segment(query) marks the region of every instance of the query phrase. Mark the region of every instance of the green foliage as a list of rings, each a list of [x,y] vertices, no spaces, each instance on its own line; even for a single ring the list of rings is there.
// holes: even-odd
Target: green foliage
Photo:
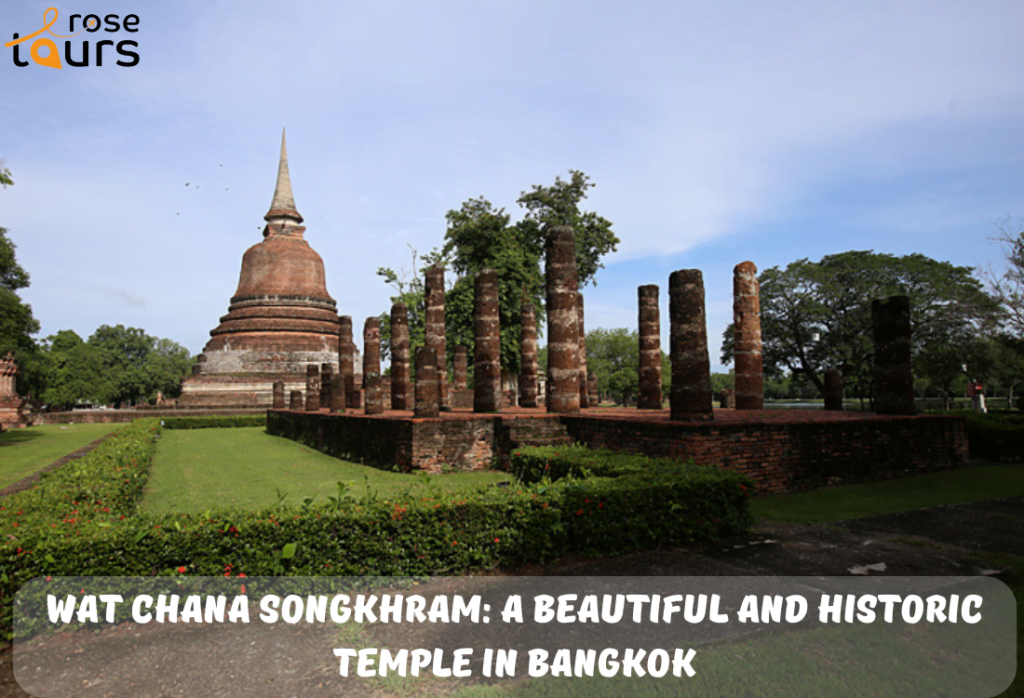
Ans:
[[[688,543],[735,535],[746,531],[753,523],[748,499],[756,486],[747,476],[733,471],[667,459],[653,459],[643,456],[577,446],[522,448],[512,455],[511,470],[524,483],[535,483],[536,492],[544,497],[556,492],[563,514],[561,523],[566,527],[567,543],[572,549],[592,553],[609,553],[652,548],[660,545]]]
[[[128,425],[96,451],[44,477],[35,488],[5,499],[0,515],[0,597],[0,630],[10,637],[13,595],[22,584],[38,576],[266,575],[333,576],[456,574],[497,566],[540,562],[572,552],[615,553],[740,533],[752,524],[748,503],[749,480],[735,473],[678,464],[598,454],[590,461],[581,449],[570,449],[571,468],[607,473],[602,477],[558,479],[451,494],[440,489],[411,496],[352,498],[344,487],[333,500],[318,507],[309,502],[291,508],[283,504],[260,510],[221,509],[199,513],[150,516],[136,510],[161,427],[154,418]],[[559,452],[527,449],[516,455],[517,462],[541,458],[562,468]]]
[[[823,372],[830,367],[840,367],[853,394],[871,395],[873,352],[871,320],[871,300],[902,294],[910,296],[915,374],[928,378],[945,391],[961,373],[965,358],[978,350],[982,329],[996,317],[996,305],[973,276],[973,269],[936,261],[918,253],[899,257],[867,251],[853,251],[824,257],[819,263],[803,259],[792,263],[783,270],[772,266],[759,276],[764,365],[767,375],[778,376],[784,371],[805,375],[819,392],[823,392]],[[722,360],[726,363],[732,362],[732,325],[725,331]]]
[[[534,185],[530,192],[522,192],[517,203],[527,211],[522,220],[514,224],[504,209],[497,209],[484,197],[470,199],[446,214],[447,229],[443,249],[419,256],[413,251],[412,272],[381,267],[376,273],[399,292],[391,300],[404,302],[409,309],[411,357],[423,343],[423,284],[417,269],[439,264],[449,266],[457,277],[446,292],[446,330],[449,348],[460,343],[468,347],[471,357],[475,345],[473,322],[474,273],[486,268],[497,270],[499,278],[499,307],[501,334],[501,365],[504,372],[518,373],[520,357],[520,308],[524,297],[533,300],[539,330],[544,326],[545,310],[542,262],[546,225],[570,225],[575,229],[579,287],[592,283],[605,255],[615,250],[619,240],[612,231],[610,221],[591,212],[580,211],[579,205],[593,185],[583,172],[571,170],[569,182],[556,177],[553,186]],[[390,321],[385,313],[382,318],[382,356],[386,356],[390,345]]]
[[[18,361],[21,372],[17,379],[17,388],[19,393],[24,394],[33,390],[38,385],[38,348],[32,335],[39,331],[40,325],[33,315],[31,307],[20,299],[17,291],[29,287],[29,274],[18,264],[15,254],[16,246],[7,236],[7,229],[0,227],[0,358],[12,351]]]
[[[122,325],[113,326],[103,325],[97,329],[89,339],[88,344],[97,350],[102,367],[102,372],[109,384],[109,391],[106,402],[137,404],[155,398],[157,391],[162,391],[168,398],[179,395],[181,379],[190,371],[191,358],[188,350],[173,341],[149,336],[141,328],[126,328]]]
[[[179,429],[233,428],[246,427],[265,427],[267,420],[265,413],[246,415],[219,415],[192,417],[171,417],[162,419],[161,423],[164,429],[174,430]]]
[[[615,251],[620,240],[612,230],[610,221],[592,212],[580,211],[579,205],[587,196],[587,190],[595,186],[583,172],[576,170],[569,170],[570,179],[565,181],[556,176],[555,183],[549,187],[533,185],[530,192],[523,192],[516,202],[528,212],[518,226],[524,239],[531,240],[542,249],[545,226],[569,225],[575,230],[577,268],[580,288],[593,281],[597,271],[604,267],[600,261],[607,253]]]
[[[963,412],[966,418],[969,447],[971,457],[981,459],[997,461],[1003,460],[1016,461],[1024,461],[1024,415],[1016,414],[982,414],[974,412]]]
[[[587,333],[586,343],[587,351],[587,368],[596,374],[601,399],[609,399],[616,403],[627,405],[636,403],[639,390],[639,337],[637,332],[621,328],[608,329],[598,328]],[[670,388],[671,372],[670,360],[666,352],[661,352],[663,396],[667,396]]]

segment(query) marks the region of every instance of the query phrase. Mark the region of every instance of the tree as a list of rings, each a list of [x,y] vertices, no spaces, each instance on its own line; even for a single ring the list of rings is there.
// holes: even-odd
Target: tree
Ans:
[[[16,259],[14,242],[7,237],[8,230],[0,226],[0,356],[13,352],[21,368],[17,380],[17,391],[22,394],[36,392],[40,377],[37,345],[32,336],[40,330],[39,323],[34,317],[30,306],[21,300],[17,292],[29,286],[29,275]],[[4,188],[14,183],[9,171],[0,164],[0,185]]]
[[[464,343],[472,353],[474,346],[473,314],[474,274],[485,268],[496,269],[499,277],[499,311],[501,331],[501,365],[506,377],[519,371],[520,345],[520,307],[524,296],[532,300],[537,314],[538,328],[542,328],[545,316],[542,262],[544,245],[545,225],[572,225],[575,230],[580,286],[594,282],[594,275],[603,266],[600,260],[620,242],[612,231],[610,221],[591,212],[579,211],[579,205],[593,185],[583,172],[570,170],[570,181],[564,181],[557,177],[551,187],[534,185],[530,192],[522,192],[517,203],[527,211],[522,220],[514,224],[504,209],[497,209],[483,196],[467,200],[460,208],[447,211],[445,242],[441,249],[418,257],[414,252],[412,277],[390,268],[380,268],[377,273],[400,292],[391,301],[402,300],[409,307],[411,352],[423,343],[423,287],[416,269],[442,263],[458,276],[446,292],[446,330],[448,347]],[[389,346],[390,320],[382,315],[382,357]]]
[[[868,251],[853,251],[824,257],[819,263],[803,259],[792,263],[783,270],[772,266],[759,276],[764,365],[767,376],[778,376],[785,370],[804,376],[823,394],[823,372],[830,367],[841,367],[849,389],[862,396],[871,394],[873,351],[870,310],[872,300],[899,294],[910,296],[913,358],[916,373],[944,380],[955,360],[960,367],[974,343],[996,316],[996,306],[972,274],[974,269],[936,261],[918,253],[900,257]],[[732,325],[725,331],[722,362],[732,361]]]
[[[574,228],[576,246],[577,268],[580,288],[589,283],[595,283],[596,272],[604,266],[600,260],[609,253],[615,251],[620,240],[612,231],[611,222],[595,213],[578,210],[580,202],[587,197],[587,190],[595,186],[583,172],[570,169],[570,181],[564,181],[556,176],[555,183],[549,187],[534,185],[530,192],[523,192],[516,202],[528,212],[518,225],[524,238],[542,250],[545,226],[568,225]]]
[[[189,370],[190,358],[188,350],[172,341],[149,336],[141,328],[126,328],[122,325],[113,326],[103,325],[97,329],[87,343],[98,351],[106,379],[110,385],[110,400],[118,404],[135,404],[153,398],[158,390],[170,396],[180,394],[180,382]]]
[[[1005,262],[1005,268],[1001,271],[988,270],[985,275],[990,291],[1003,310],[1003,329],[1011,337],[1024,340],[1024,232],[1013,233],[1014,228],[1024,228],[1024,221],[1019,221],[1015,224],[1008,218],[997,224],[997,234],[993,239],[1000,246]]]
[[[466,201],[459,210],[450,210],[446,215],[447,229],[441,254],[457,277],[452,289],[446,294],[446,329],[449,345],[464,344],[471,352],[475,346],[474,319],[474,274],[485,268],[495,269],[498,277],[501,366],[505,374],[518,374],[520,366],[521,305],[524,298],[531,300],[535,308],[539,328],[544,320],[544,293],[540,267],[544,246],[525,235],[520,226],[510,225],[510,216],[502,209],[495,209],[487,199],[481,197]]]
[[[106,373],[99,350],[82,340],[78,334],[71,330],[61,330],[57,334],[46,338],[43,343],[42,352],[45,358],[46,374],[46,386],[40,397],[49,405],[68,409],[79,403],[90,403],[105,404],[110,402],[113,393],[112,386]]]

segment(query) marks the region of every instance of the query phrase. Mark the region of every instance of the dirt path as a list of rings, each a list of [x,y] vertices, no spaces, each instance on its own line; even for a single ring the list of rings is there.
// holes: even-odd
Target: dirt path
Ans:
[[[640,576],[801,575],[844,576],[854,574],[902,576],[950,576],[999,575],[984,553],[1003,553],[1024,556],[1024,497],[1018,496],[977,503],[950,505],[902,513],[839,522],[826,526],[772,524],[759,526],[748,536],[701,547],[668,549],[597,560],[566,561],[547,567],[520,571],[532,575]],[[161,664],[158,655],[134,667],[132,672],[83,681],[83,696],[217,696],[221,695],[284,696],[323,696],[337,671],[322,664],[311,671],[296,653],[297,644],[287,653],[277,653],[277,664],[262,667],[267,675],[259,686],[248,684],[244,660],[230,638],[220,635],[215,640],[198,632],[189,639],[188,660],[173,686],[155,688],[145,683],[148,668]],[[27,697],[13,679],[12,653],[9,647],[0,654],[0,697]],[[102,633],[108,642],[132,644],[131,630],[118,626]],[[304,640],[311,654],[323,653],[323,638]],[[91,641],[92,635],[76,633],[67,639],[69,643]]]
[[[43,474],[54,470],[82,457],[92,451],[113,435],[116,432],[112,432],[95,440],[83,447],[53,462],[30,475],[0,490],[0,497],[5,497],[29,489],[35,485]]]

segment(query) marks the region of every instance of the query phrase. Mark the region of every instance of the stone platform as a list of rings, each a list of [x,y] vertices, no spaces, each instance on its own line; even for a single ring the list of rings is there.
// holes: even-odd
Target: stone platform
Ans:
[[[746,473],[756,481],[761,493],[784,493],[844,482],[887,478],[903,474],[967,464],[968,450],[965,422],[960,416],[883,416],[863,413],[802,410],[714,411],[714,422],[671,422],[668,411],[642,411],[626,408],[596,408],[573,414],[553,415],[538,409],[510,408],[499,414],[479,414],[457,409],[434,418],[415,418],[411,411],[388,411],[381,415],[339,414],[269,410],[267,431],[293,439],[340,458],[388,469],[439,472],[447,468],[462,470],[507,466],[510,455],[517,446],[576,443],[657,457],[692,459],[699,465],[726,467]]]

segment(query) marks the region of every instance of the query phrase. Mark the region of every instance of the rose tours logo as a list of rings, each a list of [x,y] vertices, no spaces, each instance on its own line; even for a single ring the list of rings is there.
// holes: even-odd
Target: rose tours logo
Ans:
[[[55,38],[68,39],[84,32],[91,34],[104,31],[104,36],[122,31],[130,33],[138,33],[139,17],[134,14],[126,15],[122,20],[117,14],[109,14],[103,17],[93,14],[86,15],[74,14],[69,17],[69,34],[63,35],[54,33],[53,28],[58,18],[58,11],[54,6],[44,11],[43,28],[23,37],[16,32],[11,40],[3,46],[13,48],[13,63],[19,67],[27,67],[31,62],[22,59],[20,48],[23,43],[32,41],[29,50],[30,58],[38,65],[58,69],[64,68],[57,42],[41,34],[48,33]],[[121,58],[116,59],[116,64],[123,67],[131,67],[138,64],[140,56],[129,48],[139,48],[136,41],[128,39],[116,43],[108,37],[95,42],[92,52],[89,39],[78,43],[68,40],[64,42],[64,62],[74,67],[103,66],[104,56],[104,47],[112,47]]]

